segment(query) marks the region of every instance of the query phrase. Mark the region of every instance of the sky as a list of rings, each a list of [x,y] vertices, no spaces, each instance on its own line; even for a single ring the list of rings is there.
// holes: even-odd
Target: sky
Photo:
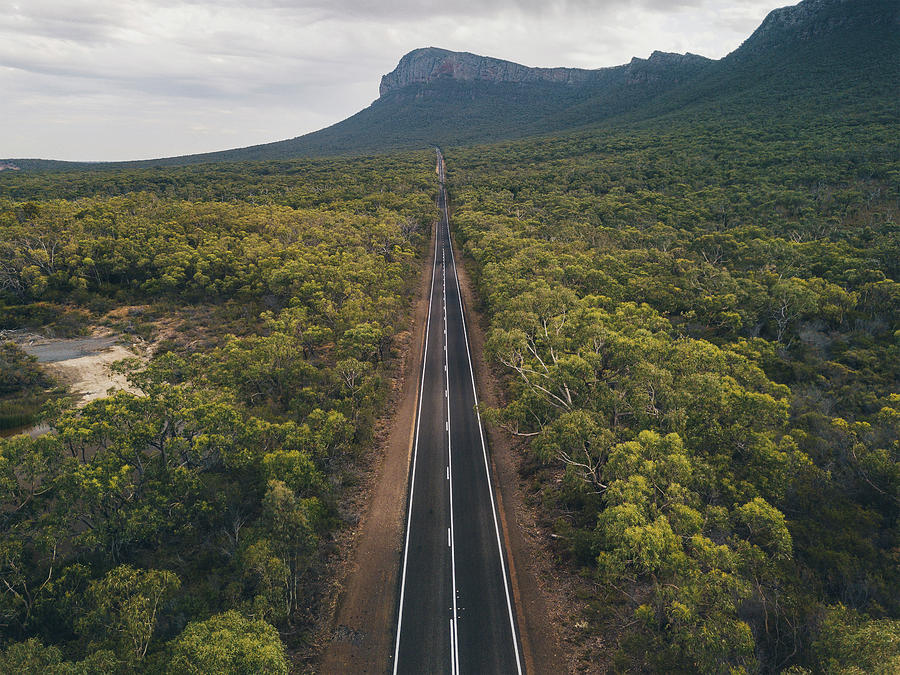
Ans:
[[[604,67],[627,63],[634,56],[645,58],[654,50],[695,53],[718,59],[738,47],[774,8],[793,3],[789,0],[397,0],[388,3],[372,0],[0,0],[0,157],[33,157],[74,160],[125,160],[198,153],[290,138],[331,125],[368,106],[378,95],[379,82],[409,50],[429,46],[481,54],[533,66]]]

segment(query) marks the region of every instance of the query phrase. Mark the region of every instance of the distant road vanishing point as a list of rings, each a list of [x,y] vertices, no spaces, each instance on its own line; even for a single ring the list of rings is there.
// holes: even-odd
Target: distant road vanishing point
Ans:
[[[443,155],[438,150],[439,204],[442,214],[436,240],[415,433],[393,664],[393,674],[522,674],[523,664],[499,520],[491,480],[490,466],[480,417],[467,333],[450,234]]]

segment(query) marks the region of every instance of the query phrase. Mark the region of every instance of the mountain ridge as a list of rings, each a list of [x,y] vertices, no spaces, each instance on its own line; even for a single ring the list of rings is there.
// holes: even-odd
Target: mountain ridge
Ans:
[[[752,53],[759,53],[777,46],[783,46],[785,42],[808,42],[840,32],[846,33],[868,29],[876,31],[900,26],[900,4],[890,0],[804,0],[797,4],[772,10],[758,27],[730,56],[740,56]]]
[[[691,53],[675,54],[655,51],[646,59],[636,57],[624,65],[594,69],[566,68],[534,68],[509,61],[431,47],[414,50],[403,56],[395,69],[381,78],[380,97],[355,115],[324,129],[283,141],[202,154],[114,163],[68,163],[49,160],[5,160],[23,170],[44,169],[170,166],[210,162],[285,159],[314,156],[377,154],[432,145],[467,145],[563,131],[601,123],[622,116],[637,118],[705,105],[708,101],[729,99],[743,105],[756,105],[761,97],[781,106],[816,89],[818,80],[828,81],[823,94],[835,97],[835,83],[848,90],[862,83],[871,88],[880,77],[888,87],[900,71],[900,51],[896,35],[900,20],[900,4],[890,0],[804,0],[796,5],[773,10],[739,47],[722,59],[712,60]],[[824,98],[815,105],[828,106]]]
[[[380,97],[408,86],[427,84],[444,78],[460,81],[474,81],[522,83],[540,82],[573,86],[589,84],[613,73],[624,72],[646,64],[662,66],[709,63],[710,59],[692,53],[680,54],[655,51],[646,59],[635,57],[628,63],[617,66],[594,69],[563,67],[530,67],[511,61],[465,52],[458,52],[432,47],[413,50],[403,56],[394,70],[381,78]]]

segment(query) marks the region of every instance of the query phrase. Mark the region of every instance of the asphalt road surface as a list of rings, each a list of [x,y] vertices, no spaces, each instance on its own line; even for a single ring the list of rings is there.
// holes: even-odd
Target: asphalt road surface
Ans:
[[[435,255],[416,423],[393,667],[393,673],[421,675],[448,673],[455,675],[522,674],[523,668],[502,538],[481,421],[475,409],[477,398],[449,228],[443,158],[438,150],[439,202],[443,215],[436,238]]]

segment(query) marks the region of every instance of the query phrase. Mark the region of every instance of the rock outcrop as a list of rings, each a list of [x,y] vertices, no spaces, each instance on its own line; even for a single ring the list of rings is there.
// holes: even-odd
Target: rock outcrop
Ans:
[[[626,80],[647,81],[647,72],[698,65],[709,61],[703,57],[692,54],[673,54],[656,51],[647,59],[634,59],[627,65],[593,70],[573,68],[534,68],[508,61],[462,52],[456,52],[435,48],[422,48],[404,55],[395,70],[381,78],[380,96],[413,85],[421,85],[444,79],[460,81],[528,84],[535,83],[545,83],[567,85],[575,87],[608,80],[619,75]]]

